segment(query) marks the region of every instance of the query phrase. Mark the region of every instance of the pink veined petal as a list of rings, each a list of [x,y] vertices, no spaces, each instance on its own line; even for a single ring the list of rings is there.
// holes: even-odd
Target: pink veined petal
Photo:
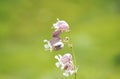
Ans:
[[[56,30],[66,31],[69,30],[69,26],[68,23],[63,20],[59,20],[54,24],[53,25]]]
[[[71,54],[65,54],[61,59],[61,60],[64,64],[68,62],[72,61],[72,57]]]

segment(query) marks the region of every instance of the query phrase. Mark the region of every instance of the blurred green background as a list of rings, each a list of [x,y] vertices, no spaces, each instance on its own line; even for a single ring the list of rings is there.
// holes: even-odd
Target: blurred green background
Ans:
[[[68,49],[65,48],[61,50],[57,53],[53,52],[54,53],[49,53],[49,51],[44,51],[43,42],[44,39],[51,39],[51,34],[53,30],[51,30],[52,24],[55,23],[57,18],[64,20],[68,22],[72,31],[72,40],[74,45],[74,49],[76,54],[77,62],[79,66],[78,74],[77,75],[77,79],[120,79],[120,0],[0,0],[0,79],[74,79],[74,75],[67,78],[63,76],[62,77],[62,72],[61,70],[56,68],[55,65],[56,60],[54,59],[54,55],[57,54],[61,53],[63,54],[69,52]]]

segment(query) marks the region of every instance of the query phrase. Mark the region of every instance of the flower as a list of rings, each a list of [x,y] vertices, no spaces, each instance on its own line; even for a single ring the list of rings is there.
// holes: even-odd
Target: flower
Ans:
[[[65,31],[69,31],[69,27],[68,23],[63,20],[56,19],[59,20],[57,22],[53,24],[53,27],[57,30],[61,30],[62,32]]]
[[[44,41],[44,42],[48,43],[44,45],[44,47],[46,50],[50,50],[51,53],[53,49],[53,48],[50,42],[51,41],[45,40]]]
[[[56,60],[57,58],[58,62],[56,62],[56,66],[59,68],[60,66],[63,71],[64,69],[64,71],[63,75],[67,77],[69,76],[69,72],[72,76],[72,74],[77,72],[77,70],[76,66],[74,66],[72,58],[72,55],[68,53],[62,56],[60,55],[56,55],[55,58]]]
[[[52,38],[53,37],[50,41],[46,40],[44,40],[44,42],[48,43],[44,45],[45,49],[48,50],[52,51],[53,50],[59,50],[64,47],[64,43],[62,41],[60,37],[60,34],[64,31],[68,31],[69,29],[69,25],[67,24],[68,23],[62,20],[61,21],[58,19],[56,20],[58,20],[54,25],[53,23],[53,28],[54,26],[55,30],[52,34]],[[68,40],[67,39],[67,41],[68,41]]]
[[[44,46],[46,50],[50,50],[52,53],[52,50],[58,50],[64,47],[64,45],[61,39],[59,38],[61,37],[53,37],[50,41],[46,40],[44,40],[44,42],[48,43],[44,45]]]

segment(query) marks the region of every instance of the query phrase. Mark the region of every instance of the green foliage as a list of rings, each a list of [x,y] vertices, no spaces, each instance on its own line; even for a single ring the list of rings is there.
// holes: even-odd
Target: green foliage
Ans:
[[[56,68],[54,63],[56,62],[53,56],[54,56],[55,51],[54,53],[50,53],[44,50],[43,46],[44,44],[43,42],[44,38],[48,39],[52,38],[50,37],[52,30],[51,31],[52,23],[55,23],[57,18],[62,19],[68,22],[72,31],[72,39],[74,47],[76,53],[77,63],[79,64],[78,79],[120,79],[120,23],[120,4],[119,6],[120,1],[118,0],[50,0],[52,1],[46,0],[0,0],[0,79],[67,79],[69,78],[63,77],[60,73],[62,72]],[[57,53],[63,52],[68,53],[67,49],[63,49]],[[73,76],[72,76],[68,79],[73,79]]]

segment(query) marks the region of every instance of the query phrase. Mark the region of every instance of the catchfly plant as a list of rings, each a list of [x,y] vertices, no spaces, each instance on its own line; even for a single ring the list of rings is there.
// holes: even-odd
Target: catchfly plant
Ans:
[[[52,34],[52,38],[50,40],[46,40],[45,38],[44,43],[45,43],[44,46],[45,50],[47,50],[51,52],[54,51],[56,52],[60,50],[66,46],[68,46],[70,50],[67,50],[70,52],[67,52],[62,55],[60,53],[56,53],[55,58],[57,61],[55,64],[57,68],[59,68],[63,71],[63,75],[67,77],[74,74],[75,75],[75,79],[77,79],[76,76],[78,68],[76,65],[77,65],[76,62],[75,53],[73,49],[73,46],[71,42],[70,33],[70,29],[69,25],[66,21],[57,19],[57,22],[53,24],[53,27],[51,27],[55,29],[54,30]],[[63,32],[68,32],[69,34],[69,35],[65,37],[61,37],[61,34],[65,33]]]

